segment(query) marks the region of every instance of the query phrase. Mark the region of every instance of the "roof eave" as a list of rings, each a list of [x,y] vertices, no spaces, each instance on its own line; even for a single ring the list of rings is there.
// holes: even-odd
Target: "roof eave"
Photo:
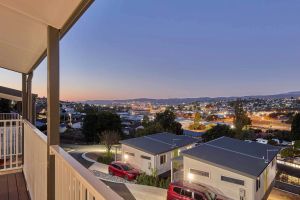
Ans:
[[[65,35],[79,19],[85,12],[94,1],[95,0],[82,0],[80,4],[77,7],[69,18],[60,30],[60,37],[59,35],[60,41]],[[47,49],[45,49],[37,60],[27,73],[30,73],[34,71],[44,59],[47,55]],[[21,73],[20,71],[19,73]]]
[[[207,164],[220,168],[224,169],[228,171],[236,173],[241,175],[252,179],[256,179],[259,175],[257,176],[253,175],[231,168],[221,165],[205,160],[202,159],[185,153],[180,153],[184,156],[183,157],[185,156],[192,159],[202,162],[206,164]]]

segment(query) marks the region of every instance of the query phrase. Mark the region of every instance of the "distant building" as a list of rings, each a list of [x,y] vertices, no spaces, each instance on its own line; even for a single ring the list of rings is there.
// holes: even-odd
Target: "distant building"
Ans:
[[[199,140],[191,137],[181,135],[177,135],[170,133],[159,133],[155,134],[126,140],[119,141],[122,145],[122,161],[130,164],[136,168],[141,170],[150,176],[155,170],[158,175],[162,174],[171,170],[171,159],[175,157],[179,156],[180,152],[187,149],[194,147]]]
[[[194,148],[182,152],[184,169],[184,180],[197,184],[205,185],[209,187],[217,188],[218,190],[222,191],[223,195],[236,200],[257,200],[266,199],[271,191],[276,173],[276,156],[280,149],[280,148],[269,145],[260,144],[256,142],[251,142],[243,141],[226,137],[222,137],[217,139],[200,145]]]
[[[261,138],[257,138],[256,141],[257,143],[264,144],[268,144],[268,140]]]
[[[191,137],[201,138],[202,136],[205,132],[194,131],[190,130],[185,130],[184,128],[183,133],[183,135]]]

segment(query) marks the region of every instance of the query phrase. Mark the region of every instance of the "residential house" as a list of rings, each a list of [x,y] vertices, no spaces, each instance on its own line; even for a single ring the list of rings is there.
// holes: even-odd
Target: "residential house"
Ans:
[[[271,191],[276,173],[276,156],[280,149],[280,148],[266,144],[262,144],[255,142],[249,142],[225,137],[221,137],[214,140],[200,145],[192,149],[182,152],[184,169],[184,180],[192,182],[196,184],[204,185],[210,187],[216,188],[223,193],[223,195],[233,199],[242,200],[255,200],[266,199]]]
[[[155,172],[158,176],[171,170],[171,159],[175,157],[179,156],[180,152],[194,147],[199,140],[194,138],[182,135],[177,135],[170,133],[165,132],[146,136],[119,141],[122,145],[122,161],[126,162],[150,175]]]

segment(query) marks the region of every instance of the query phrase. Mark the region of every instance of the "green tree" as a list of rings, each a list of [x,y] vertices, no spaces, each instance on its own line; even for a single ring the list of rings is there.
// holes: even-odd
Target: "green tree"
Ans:
[[[145,129],[138,129],[135,134],[135,137],[139,137],[152,134],[163,132],[165,131],[159,123],[151,122],[150,122],[143,128]]]
[[[121,132],[121,120],[119,116],[118,115],[111,112],[105,111],[100,111],[102,112],[94,113],[88,113],[85,118],[83,124],[83,133],[85,136],[87,142],[99,143],[99,139],[98,134],[108,130],[112,131]]]
[[[175,121],[176,117],[175,113],[172,111],[168,109],[163,112],[159,113],[157,113],[155,118],[154,123],[158,123],[164,130],[165,131],[166,131],[177,134],[179,135],[183,133],[182,127],[180,123]]]
[[[296,140],[300,140],[300,113],[297,113],[293,118],[291,128],[291,132],[293,136],[293,139]]]
[[[156,122],[160,124],[164,129],[166,129],[170,128],[171,124],[175,121],[176,117],[175,113],[168,109],[167,108],[164,112],[158,113],[156,115],[154,122]]]
[[[0,113],[10,113],[11,109],[11,101],[7,99],[0,98]]]
[[[241,100],[239,98],[234,104],[234,109],[235,113],[234,122],[233,120],[235,127],[236,133],[236,137],[238,138],[242,137],[240,136],[242,132],[242,131],[245,126],[251,125],[251,120],[247,115],[246,111],[243,108],[243,104]]]
[[[223,136],[232,137],[234,137],[235,133],[229,126],[225,125],[217,125],[209,129],[204,135],[203,133],[202,137],[204,141],[204,142],[208,142],[208,141],[216,139]]]
[[[98,133],[97,128],[97,119],[98,121],[97,114],[95,113],[90,113],[86,115],[84,121],[83,120],[83,125],[82,130],[86,140],[86,142],[96,142],[96,138]]]
[[[194,124],[199,126],[200,122],[202,119],[201,115],[198,111],[197,113],[196,111],[194,119]]]
[[[106,148],[107,154],[109,157],[111,154],[111,149],[113,145],[118,143],[120,139],[120,136],[118,132],[109,130],[105,130],[107,131],[103,131],[100,135],[99,133],[99,138],[102,144],[104,144]]]
[[[169,132],[180,135],[181,134],[183,133],[182,127],[180,123],[175,121],[176,117],[175,113],[170,110],[167,109],[166,111],[159,113],[156,114],[156,116],[155,120],[147,123],[143,123],[144,129],[139,129],[135,134],[136,137],[138,137],[153,134],[163,132]]]
[[[148,116],[146,115],[144,115],[142,122],[142,124],[144,127],[148,125],[150,121]]]

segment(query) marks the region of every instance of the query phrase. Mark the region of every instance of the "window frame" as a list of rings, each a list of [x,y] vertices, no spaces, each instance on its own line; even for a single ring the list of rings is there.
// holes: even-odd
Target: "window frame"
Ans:
[[[197,169],[190,168],[189,171],[192,175],[193,174],[204,177],[210,178],[210,172],[205,171],[201,170],[197,170]]]
[[[140,156],[142,159],[151,160],[151,157],[143,155]]]
[[[167,155],[165,154],[161,155],[160,155],[159,159],[160,157],[160,163],[159,161],[160,165],[163,165],[167,163]],[[163,161],[164,161],[162,164],[162,158],[164,158]]]
[[[130,156],[135,157],[135,153],[125,152],[126,155]]]
[[[230,183],[237,185],[245,186],[243,185],[245,185],[245,181],[243,180],[238,179],[236,178],[232,178],[227,176],[221,175],[221,181],[227,182]]]

